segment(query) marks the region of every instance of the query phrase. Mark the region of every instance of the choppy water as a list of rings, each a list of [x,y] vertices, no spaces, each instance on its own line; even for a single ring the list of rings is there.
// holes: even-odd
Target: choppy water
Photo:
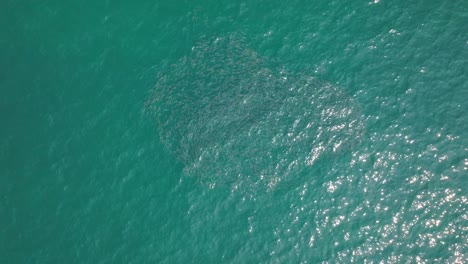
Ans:
[[[377,1],[352,2],[324,1],[309,3],[304,1],[210,2],[69,3],[53,1],[25,4],[9,0],[0,5],[0,68],[0,176],[0,263],[414,263],[468,263],[468,79],[468,35],[468,5],[463,1]]]

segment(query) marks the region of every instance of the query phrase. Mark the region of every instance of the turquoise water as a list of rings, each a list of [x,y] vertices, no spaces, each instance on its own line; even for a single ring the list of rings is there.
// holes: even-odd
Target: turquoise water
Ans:
[[[380,263],[468,263],[468,35],[468,2],[460,1],[263,1],[199,2],[177,1],[154,2],[92,1],[82,2],[45,1],[30,3],[8,0],[0,3],[0,123],[0,263]]]

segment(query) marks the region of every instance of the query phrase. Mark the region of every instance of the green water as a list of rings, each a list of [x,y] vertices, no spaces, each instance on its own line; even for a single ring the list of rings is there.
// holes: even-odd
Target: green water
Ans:
[[[462,0],[448,1],[202,1],[127,2],[119,1],[40,1],[32,2],[5,0],[0,7],[0,263],[365,263],[468,263],[468,65],[468,3]]]

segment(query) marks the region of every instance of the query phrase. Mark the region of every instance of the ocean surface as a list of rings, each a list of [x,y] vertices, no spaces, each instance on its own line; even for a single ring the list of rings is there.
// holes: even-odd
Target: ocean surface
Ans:
[[[0,5],[0,263],[468,263],[468,2],[464,0],[262,1],[187,1],[171,0],[149,1],[23,1],[3,0]]]

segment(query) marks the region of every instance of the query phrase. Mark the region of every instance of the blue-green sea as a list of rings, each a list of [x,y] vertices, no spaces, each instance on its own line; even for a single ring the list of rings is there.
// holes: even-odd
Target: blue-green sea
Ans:
[[[0,4],[0,263],[217,263],[468,263],[468,2],[464,0],[436,0],[278,1],[274,0],[192,1],[169,0],[147,1],[33,1],[3,0]]]

